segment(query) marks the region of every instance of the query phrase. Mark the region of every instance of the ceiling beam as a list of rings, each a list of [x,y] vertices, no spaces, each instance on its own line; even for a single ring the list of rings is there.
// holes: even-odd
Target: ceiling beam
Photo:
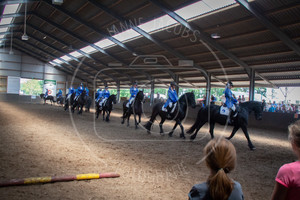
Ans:
[[[136,26],[134,26],[130,24],[131,28],[149,40],[154,43],[161,48],[165,49],[165,50],[171,54],[172,54],[180,59],[188,60],[186,59],[189,59],[180,53],[174,50],[165,44],[164,44],[157,39],[152,36],[143,30]],[[89,0],[91,3],[107,13],[108,14],[121,22],[129,21],[127,19],[119,15],[110,9],[105,6],[101,4],[97,1],[93,0]],[[207,73],[206,70],[201,67],[197,65],[193,66],[207,77]]]
[[[99,47],[98,47],[95,45],[90,43],[86,40],[79,36],[74,35],[73,32],[68,30],[64,28],[60,25],[51,21],[48,19],[36,13],[34,13],[34,17],[35,16],[39,18],[44,21],[53,26],[70,35],[78,40],[79,40],[89,46],[91,46],[102,53],[113,58],[115,57],[111,55],[104,50]],[[132,83],[133,81],[133,79],[128,74],[123,72],[123,74],[127,76],[131,81]],[[116,58],[115,58],[116,60],[122,62]]]
[[[275,25],[272,23],[262,14],[260,12],[255,6],[256,5],[252,4],[251,5],[245,0],[234,0],[238,3],[243,7],[249,12],[253,15],[265,26],[279,39],[286,45],[296,53],[300,56],[300,46],[298,45],[283,32]]]

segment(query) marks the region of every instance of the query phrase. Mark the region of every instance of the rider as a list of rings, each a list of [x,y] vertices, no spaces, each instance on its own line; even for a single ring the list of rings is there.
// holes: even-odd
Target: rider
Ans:
[[[130,93],[131,95],[129,100],[127,104],[126,105],[127,109],[128,108],[130,107],[138,92],[139,91],[137,87],[137,82],[134,82],[132,87],[130,89]]]
[[[71,86],[69,89],[66,100],[67,100],[71,97],[74,92],[75,94],[75,89]]]
[[[85,87],[86,95],[87,96],[89,96],[89,91],[88,87]]]
[[[103,96],[102,92],[103,91],[99,88],[96,93],[95,96],[95,101],[98,102],[99,102],[99,101],[102,97]]]
[[[168,99],[164,105],[163,104],[162,111],[167,112],[168,116],[169,116],[171,108],[172,108],[173,104],[174,104],[178,101],[178,97],[175,89],[176,85],[176,83],[175,82],[171,82],[170,86],[168,90]],[[167,108],[168,106],[168,110]]]
[[[229,117],[229,122],[231,122],[232,117],[236,117],[236,103],[238,102],[234,97],[231,91],[231,89],[233,86],[232,82],[230,81],[228,81],[227,85],[226,83],[225,92],[224,90],[225,97],[226,99],[225,104],[228,108],[230,112]]]
[[[58,100],[61,96],[62,98],[62,90],[60,88],[56,96]]]
[[[80,83],[80,86],[77,88],[76,93],[74,100],[77,100],[81,94],[84,90],[84,88],[83,83]]]
[[[103,104],[109,97],[110,96],[110,92],[108,90],[108,86],[105,86],[105,89],[102,93],[102,100],[100,102],[100,111],[102,108]]]
[[[46,99],[47,98],[49,94],[49,90],[47,89],[46,89],[44,97]]]

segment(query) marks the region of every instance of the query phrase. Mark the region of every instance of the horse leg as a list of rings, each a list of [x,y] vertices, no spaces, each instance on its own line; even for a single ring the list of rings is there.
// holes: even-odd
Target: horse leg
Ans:
[[[229,140],[234,137],[235,133],[238,131],[239,127],[240,126],[234,126],[234,127],[230,136],[225,138]]]
[[[190,140],[194,140],[196,137],[198,132],[201,128],[206,122],[207,121],[204,121],[200,122],[200,123],[197,128],[195,132],[190,138]]]
[[[164,135],[163,127],[162,126],[165,120],[166,119],[162,117],[160,123],[159,124],[160,130],[160,134],[163,135]]]
[[[108,123],[110,119],[109,119],[111,111],[108,111],[107,113],[106,120]]]
[[[252,143],[249,136],[247,129],[248,128],[244,125],[242,126],[241,127],[244,133],[246,138],[247,138],[248,144],[248,148],[249,146],[250,150],[255,150],[256,148]]]
[[[182,124],[181,123],[180,121],[179,124],[179,125],[181,129],[180,139],[181,138],[185,139],[184,130],[184,128]]]
[[[103,122],[105,119],[105,115],[106,111],[103,109]]]
[[[215,138],[214,137],[214,132],[213,134],[215,123],[216,122],[210,122],[210,128],[209,133],[210,131],[211,139]]]
[[[138,123],[136,118],[136,114],[134,114],[135,125],[135,129],[139,128],[138,127]]]
[[[96,111],[96,117],[98,120],[99,114],[99,108],[97,106]]]
[[[132,113],[128,112],[127,117],[127,127],[129,127],[129,121],[131,114]]]
[[[173,133],[176,128],[178,124],[177,120],[173,127],[171,131],[169,133],[169,137],[172,137]]]

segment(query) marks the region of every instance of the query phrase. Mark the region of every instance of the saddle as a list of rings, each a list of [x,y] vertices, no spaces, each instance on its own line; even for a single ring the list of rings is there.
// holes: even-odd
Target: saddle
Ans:
[[[226,105],[225,107],[224,105],[220,107],[220,114],[222,115],[229,116],[230,114],[230,110]],[[238,113],[239,109],[239,107],[234,105],[232,106],[235,106],[235,111],[231,111],[234,112],[230,115],[233,117],[236,117]]]

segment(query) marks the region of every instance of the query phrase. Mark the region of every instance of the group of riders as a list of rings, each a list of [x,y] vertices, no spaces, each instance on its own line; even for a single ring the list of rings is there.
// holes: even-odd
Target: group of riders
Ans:
[[[178,98],[178,96],[176,90],[176,84],[175,82],[171,82],[168,91],[168,98],[166,102],[162,107],[162,111],[167,112],[168,115],[174,112],[174,110],[177,104]],[[231,89],[233,85],[231,81],[228,81],[228,82],[225,87],[224,94],[226,99],[225,104],[225,105],[229,110],[230,115],[229,120],[233,118],[237,113],[237,102],[238,102],[234,97],[232,93]],[[109,98],[110,94],[109,90],[107,85],[102,91],[102,89],[98,89],[95,95],[95,101],[100,107],[100,111],[108,98]],[[82,93],[84,90],[86,96],[89,96],[89,91],[88,87],[84,87],[83,83],[81,83],[79,87],[75,90],[72,86],[70,87],[67,95],[66,100],[69,100],[74,93],[75,95],[74,100],[76,101]],[[127,108],[130,108],[136,96],[139,91],[137,82],[136,83],[135,81],[130,89],[130,98],[127,104],[126,105]],[[58,99],[62,97],[62,91],[60,88],[56,96],[57,98]],[[46,89],[45,96],[46,99],[49,95],[49,91],[50,90]]]

